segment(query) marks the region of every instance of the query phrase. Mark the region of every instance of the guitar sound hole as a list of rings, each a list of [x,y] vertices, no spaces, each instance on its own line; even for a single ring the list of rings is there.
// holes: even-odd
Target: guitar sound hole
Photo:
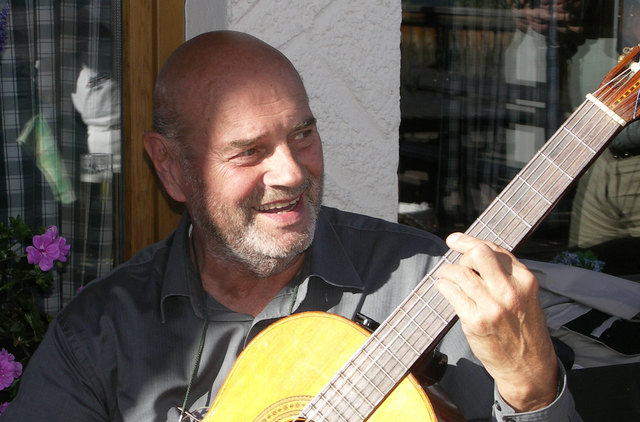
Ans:
[[[258,417],[254,419],[254,422],[313,422],[303,418],[297,417],[312,398],[311,396],[300,395],[285,398],[274,403],[265,409]]]

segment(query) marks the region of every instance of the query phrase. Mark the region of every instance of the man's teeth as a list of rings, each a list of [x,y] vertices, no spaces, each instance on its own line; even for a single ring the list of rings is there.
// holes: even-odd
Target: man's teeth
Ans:
[[[257,207],[258,211],[269,211],[280,210],[277,212],[285,212],[289,210],[295,206],[299,201],[299,199],[296,199],[288,203],[280,204],[276,203],[268,204]]]

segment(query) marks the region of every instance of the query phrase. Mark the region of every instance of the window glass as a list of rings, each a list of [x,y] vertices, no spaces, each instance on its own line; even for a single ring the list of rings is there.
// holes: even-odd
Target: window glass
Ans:
[[[596,90],[604,77],[616,64],[625,47],[633,46],[640,41],[637,0],[613,1],[575,0],[450,1],[403,0],[403,7],[399,189],[400,195],[400,221],[425,228],[442,236],[454,231],[465,231],[585,99],[585,95]],[[630,123],[613,141],[585,175],[572,187],[555,208],[517,251],[520,256],[547,261],[578,252],[605,262],[604,271],[620,275],[640,274],[635,253],[640,233],[640,129],[637,123]]]
[[[53,292],[40,299],[45,310],[56,312],[86,283],[111,269],[121,256],[120,213],[121,159],[119,57],[119,7],[116,1],[93,0],[0,0],[1,19],[0,40],[0,107],[1,111],[0,150],[0,221],[7,224],[10,217],[21,216],[33,229],[55,225],[71,247],[66,265],[54,275],[56,280]]]

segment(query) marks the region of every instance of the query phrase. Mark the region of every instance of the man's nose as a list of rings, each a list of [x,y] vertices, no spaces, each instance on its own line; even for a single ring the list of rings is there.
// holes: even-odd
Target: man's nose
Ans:
[[[295,153],[287,144],[279,145],[268,159],[268,167],[264,177],[264,183],[268,186],[278,186],[293,187],[301,185],[305,178],[305,172],[298,160]]]

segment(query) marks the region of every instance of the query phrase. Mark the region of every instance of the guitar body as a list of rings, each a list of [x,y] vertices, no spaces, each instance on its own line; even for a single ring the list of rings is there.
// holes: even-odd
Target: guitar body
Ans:
[[[269,326],[255,338],[239,356],[213,404],[202,422],[240,421],[273,422],[292,422],[313,397],[317,395],[369,336],[368,332],[353,322],[337,315],[319,312],[308,312],[290,316]],[[437,421],[428,397],[414,378],[409,375],[402,381],[370,416],[369,421],[389,421],[396,420]]]

